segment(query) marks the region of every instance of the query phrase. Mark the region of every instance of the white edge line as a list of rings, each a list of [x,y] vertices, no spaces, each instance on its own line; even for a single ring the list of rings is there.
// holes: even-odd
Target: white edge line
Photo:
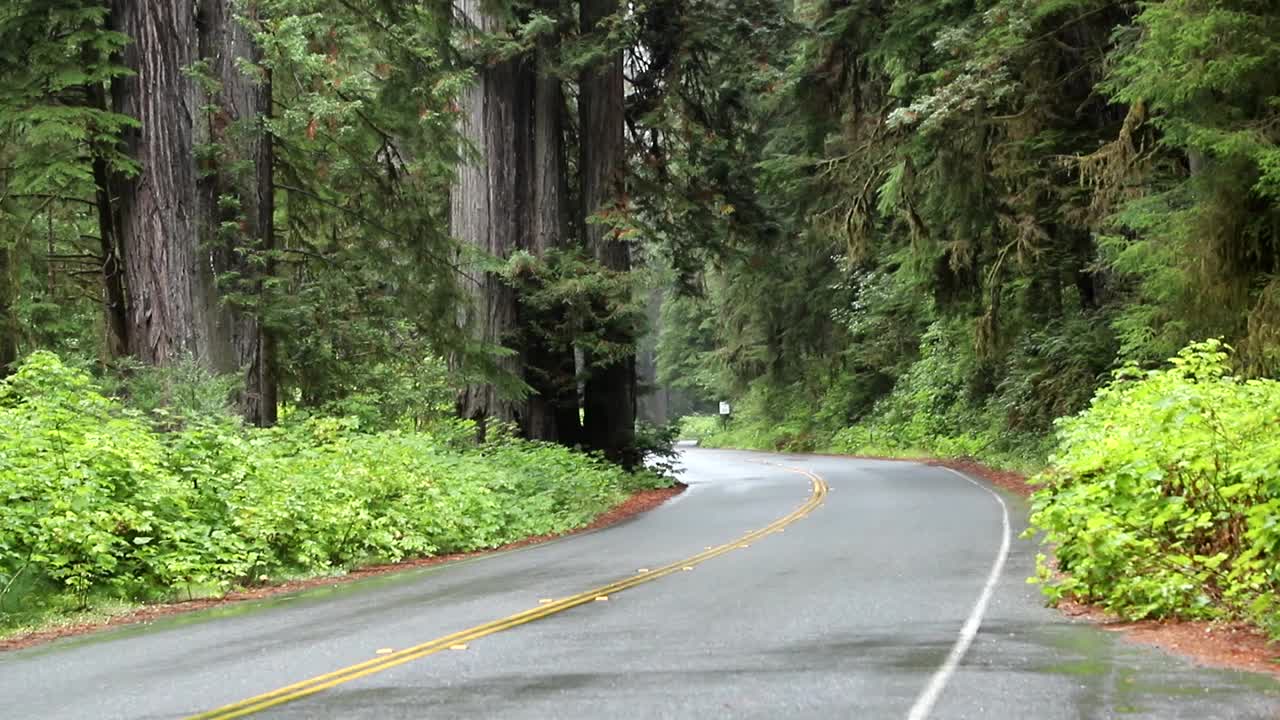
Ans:
[[[972,643],[980,627],[995,588],[999,581],[1010,549],[1011,535],[1008,507],[1003,498],[996,492],[964,474],[949,468],[943,468],[991,494],[1001,506],[1003,533],[1000,551],[993,564],[982,592],[963,626],[955,643],[942,665],[935,671],[928,684],[918,697],[907,716],[908,720],[926,720]]]

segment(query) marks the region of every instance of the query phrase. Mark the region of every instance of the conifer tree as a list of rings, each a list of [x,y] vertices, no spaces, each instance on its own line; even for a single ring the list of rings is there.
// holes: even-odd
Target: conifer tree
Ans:
[[[111,15],[117,29],[133,41],[124,49],[124,63],[134,74],[114,80],[114,111],[138,121],[124,136],[125,152],[139,165],[137,174],[117,177],[111,189],[112,216],[116,219],[128,293],[127,334],[130,353],[144,363],[161,367],[190,360],[216,374],[247,372],[240,408],[250,422],[267,425],[275,421],[276,398],[270,346],[257,319],[239,302],[230,301],[224,283],[226,274],[238,275],[254,293],[256,269],[248,267],[255,249],[271,247],[273,199],[271,142],[260,121],[270,111],[270,83],[245,73],[259,55],[249,31],[241,25],[233,0],[204,0],[196,4],[164,0],[152,3],[114,2]]]
[[[569,223],[569,174],[566,155],[564,122],[567,109],[562,83],[557,66],[562,38],[562,3],[558,0],[541,0],[535,9],[553,22],[552,28],[539,36],[534,52],[534,84],[532,142],[532,175],[530,179],[531,234],[529,252],[545,263],[552,253],[570,249],[572,241]],[[527,437],[573,445],[580,440],[580,421],[574,353],[571,345],[533,331],[527,334],[526,371],[531,390],[524,413]],[[523,324],[562,325],[565,321],[563,307],[540,309],[525,304],[522,308]]]
[[[231,370],[243,372],[244,384],[238,404],[246,420],[263,427],[275,424],[278,404],[275,341],[262,319],[264,279],[271,274],[270,253],[274,246],[274,163],[273,138],[265,125],[272,114],[272,83],[249,24],[258,22],[256,7],[233,0],[202,0],[200,54],[209,73],[207,109],[200,121],[207,132],[205,157],[210,166],[202,169],[199,181],[202,206],[208,213],[198,221],[209,229],[209,251],[219,287],[218,324],[232,348]],[[250,14],[242,19],[239,14],[242,7]]]
[[[450,223],[453,235],[481,261],[468,265],[464,280],[471,302],[462,309],[461,323],[478,343],[501,348],[514,336],[517,317],[515,294],[497,271],[485,263],[485,258],[507,259],[514,251],[528,247],[529,114],[528,95],[531,77],[521,57],[496,58],[484,56],[486,37],[505,33],[511,21],[506,11],[482,0],[464,0],[456,5],[465,43],[471,51],[476,80],[462,92],[459,100],[463,148],[451,201]],[[522,419],[519,400],[500,392],[492,377],[496,371],[520,379],[520,360],[515,350],[495,358],[496,365],[482,381],[467,385],[460,393],[457,406],[462,417],[482,422],[490,419],[515,423]]]
[[[616,214],[625,201],[624,182],[625,177],[624,94],[622,51],[607,47],[605,21],[616,18],[621,6],[616,0],[580,0],[580,26],[585,35],[600,35],[597,41],[606,46],[601,60],[583,69],[579,81],[579,101],[581,203],[586,247],[596,261],[607,270],[626,272],[631,270],[631,247],[620,239],[619,232],[607,222],[608,215]],[[620,358],[602,362],[589,357],[588,364],[593,366],[586,382],[584,397],[584,430],[592,447],[602,450],[615,461],[634,462],[629,455],[634,448],[636,403],[635,337],[613,337],[606,340],[632,348]]]
[[[126,153],[138,163],[137,175],[119,178],[113,190],[118,209],[120,236],[129,296],[129,352],[148,365],[168,365],[188,358],[212,370],[228,371],[234,365],[233,353],[220,322],[215,275],[207,254],[211,228],[203,221],[213,215],[210,198],[198,191],[199,174],[196,159],[200,114],[207,101],[198,81],[190,72],[200,58],[195,3],[170,0],[142,3],[114,0],[111,16],[116,29],[132,39],[124,52],[124,63],[134,74],[117,79],[114,90],[114,110],[139,122],[125,134]]]

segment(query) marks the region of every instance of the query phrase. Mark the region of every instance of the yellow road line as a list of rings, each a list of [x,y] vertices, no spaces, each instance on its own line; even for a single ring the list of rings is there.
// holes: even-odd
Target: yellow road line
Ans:
[[[731,542],[709,549],[690,558],[640,573],[601,587],[548,603],[496,620],[296,683],[191,717],[186,720],[228,720],[253,714],[318,693],[324,690],[404,664],[480,638],[535,621],[570,609],[692,567],[739,548],[785,527],[821,505],[828,490],[826,482],[815,473],[793,468],[782,468],[808,477],[812,484],[812,493],[807,501],[790,513],[765,527],[751,532]]]

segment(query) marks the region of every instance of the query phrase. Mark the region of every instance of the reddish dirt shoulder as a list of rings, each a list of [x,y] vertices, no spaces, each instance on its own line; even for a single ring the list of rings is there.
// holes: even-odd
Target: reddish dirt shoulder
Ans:
[[[818,455],[828,457],[839,457],[868,460],[878,460],[896,462],[916,462],[937,467],[945,467],[984,479],[992,484],[1024,497],[1029,497],[1035,489],[1025,475],[1012,471],[991,468],[971,459],[941,459],[856,455],[845,455],[818,453]]]
[[[1023,497],[1028,497],[1035,489],[1028,481],[1028,477],[1016,472],[990,468],[975,461],[966,459],[936,460],[927,461],[929,465],[950,468],[971,475],[982,478],[999,487],[1015,493]]]
[[[1150,621],[1128,622],[1120,620],[1098,607],[1064,599],[1057,608],[1068,616],[1085,619],[1097,624],[1104,630],[1120,633],[1131,641],[1160,648],[1168,652],[1185,657],[1205,666],[1269,674],[1280,678],[1280,643],[1272,642],[1258,628],[1242,623],[1220,623],[1177,621]]]
[[[1280,677],[1280,643],[1271,642],[1258,628],[1242,623],[1216,623],[1168,620],[1132,622],[1122,621],[1098,607],[1064,600],[1057,608],[1066,615],[1090,621],[1109,631],[1120,633],[1130,641],[1159,648],[1207,666],[1264,673]],[[983,479],[1025,497],[1036,489],[1027,482],[1027,478],[1019,473],[993,469],[971,460],[937,460],[928,464],[955,469]]]
[[[172,603],[149,605],[96,622],[57,627],[0,640],[0,652],[25,648],[67,637],[83,635],[112,627],[143,623],[167,616],[193,612],[213,607],[277,596],[323,586],[334,586],[372,577],[488,555],[546,542],[559,538],[605,528],[655,508],[684,491],[687,486],[679,483],[670,488],[639,491],[626,500],[598,516],[588,525],[566,533],[532,537],[489,550],[404,560],[400,563],[360,567],[340,576],[318,577],[235,591],[222,597]]]

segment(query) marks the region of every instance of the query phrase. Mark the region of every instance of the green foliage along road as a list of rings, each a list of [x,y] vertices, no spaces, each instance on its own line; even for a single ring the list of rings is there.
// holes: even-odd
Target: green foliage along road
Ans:
[[[1041,571],[1053,598],[1066,594],[1099,603],[1127,618],[1171,617],[1251,619],[1280,637],[1280,395],[1280,381],[1234,377],[1222,344],[1211,342],[1192,346],[1178,355],[1170,369],[1143,372],[1132,366],[1117,372],[1115,380],[1099,392],[1087,411],[1060,424],[1059,448],[1034,497],[1032,521],[1054,548],[1059,576],[1046,566]]]
[[[636,490],[663,482],[655,476],[629,474],[605,461],[553,445],[491,435],[490,442],[475,447],[470,423],[440,423],[429,432],[361,432],[354,421],[321,418],[292,421],[270,430],[247,429],[226,414],[191,419],[175,430],[171,414],[147,416],[103,395],[89,376],[46,353],[36,353],[0,386],[0,631],[30,625],[59,613],[107,603],[184,599],[289,578],[339,572],[364,564],[491,548],[528,537],[577,529]]]
[[[720,46],[713,67],[720,114],[686,111],[677,122],[697,125],[679,159],[689,191],[654,201],[673,222],[654,234],[671,257],[677,288],[664,308],[658,348],[661,379],[703,401],[734,399],[736,440],[753,446],[979,454],[1026,466],[1042,465],[1055,419],[1081,411],[1112,370],[1129,361],[1154,368],[1191,343],[1219,336],[1238,350],[1231,359],[1244,378],[1280,374],[1280,76],[1280,9],[1257,0],[1143,2],[993,0],[982,3],[805,2],[781,19],[752,4],[752,32]]]

